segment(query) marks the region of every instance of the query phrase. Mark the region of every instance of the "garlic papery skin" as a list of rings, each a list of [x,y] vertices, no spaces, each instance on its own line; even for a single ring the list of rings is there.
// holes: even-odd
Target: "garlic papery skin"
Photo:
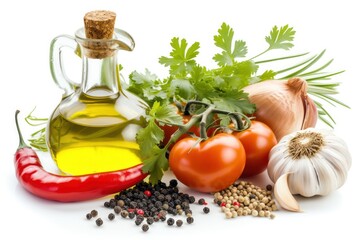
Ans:
[[[254,114],[255,118],[269,126],[275,134],[278,141],[284,136],[293,132],[311,127],[315,127],[317,121],[318,115],[316,106],[312,99],[307,94],[307,82],[303,79],[295,77],[288,80],[268,80],[249,85],[243,89],[248,95],[250,101],[256,105],[256,110]]]
[[[282,138],[277,145],[272,148],[269,154],[269,163],[267,169],[268,175],[273,182],[276,182],[279,177],[287,173],[293,173],[288,176],[288,185],[292,194],[299,194],[306,197],[311,197],[317,195],[326,195],[342,186],[346,181],[348,170],[350,169],[352,160],[348,149],[345,142],[340,138],[336,136],[332,130],[308,128],[308,129],[298,131],[287,135]]]

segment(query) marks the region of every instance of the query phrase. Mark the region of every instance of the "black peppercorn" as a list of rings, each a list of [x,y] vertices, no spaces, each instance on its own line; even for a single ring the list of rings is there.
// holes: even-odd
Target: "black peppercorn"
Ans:
[[[202,205],[206,204],[206,203],[205,199],[201,198],[198,200],[198,204]]]
[[[108,202],[104,202],[104,207],[109,208],[110,208],[110,203]]]
[[[86,216],[86,217],[89,221],[92,217],[91,213],[87,213]]]
[[[172,226],[175,222],[173,218],[170,218],[167,220],[167,224],[170,226]]]
[[[194,203],[195,201],[195,197],[193,196],[189,196],[189,203]]]
[[[133,212],[129,212],[128,216],[131,220],[132,219],[135,217],[135,213]]]
[[[188,224],[192,224],[194,222],[194,218],[192,217],[187,217],[186,220]]]
[[[179,220],[176,221],[176,225],[179,227],[181,227],[183,223],[183,221],[179,219]]]
[[[204,213],[207,214],[211,211],[210,210],[208,207],[204,207],[203,210]]]
[[[114,201],[110,201],[109,206],[110,208],[114,208],[116,206],[116,202]],[[112,200],[113,200],[113,199],[112,198]]]
[[[137,218],[135,221],[135,223],[138,227],[143,221],[143,219],[142,218]]]
[[[178,183],[176,179],[172,179],[171,181],[170,179],[169,185],[172,187],[177,187]]]
[[[96,224],[97,226],[101,226],[103,224],[103,220],[101,218],[97,218],[99,219],[96,219]]]
[[[253,199],[257,198],[256,197],[254,194],[250,194],[249,197],[250,200]]]
[[[115,215],[112,213],[111,213],[108,215],[108,219],[112,221],[113,219],[114,221]]]
[[[142,229],[145,233],[146,232],[149,230],[149,225],[145,224],[142,225]]]
[[[146,222],[150,225],[154,223],[154,218],[152,217],[148,217],[146,220]]]
[[[96,217],[98,214],[99,213],[95,210],[92,210],[90,213],[92,217]]]

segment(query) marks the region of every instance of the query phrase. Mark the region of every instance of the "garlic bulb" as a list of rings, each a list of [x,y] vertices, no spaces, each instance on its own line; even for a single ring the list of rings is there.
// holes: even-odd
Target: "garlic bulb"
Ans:
[[[286,81],[284,80],[268,80],[253,84],[246,87],[243,90],[249,94],[249,100],[256,105],[256,110],[255,114],[256,120],[263,122],[271,128],[275,134],[278,141],[284,136],[295,131],[296,131],[310,127],[315,127],[318,115],[316,106],[311,98],[307,94],[307,82],[300,78],[292,78]]]
[[[292,194],[299,194],[306,197],[310,197],[316,195],[326,195],[335,190],[343,185],[347,177],[347,173],[351,165],[351,157],[345,142],[334,134],[332,130],[320,130],[312,128],[298,131],[283,137],[277,145],[270,150],[269,158],[269,162],[267,170],[270,178],[275,183],[283,174],[290,173],[288,177],[288,185]]]

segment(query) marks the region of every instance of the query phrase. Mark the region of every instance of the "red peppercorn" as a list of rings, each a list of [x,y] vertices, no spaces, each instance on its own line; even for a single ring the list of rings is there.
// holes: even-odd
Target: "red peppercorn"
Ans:
[[[238,202],[233,202],[233,206],[240,206],[240,203]]]
[[[220,205],[221,207],[226,206],[226,203],[224,202],[223,201]]]
[[[144,193],[147,197],[150,197],[152,195],[150,191],[149,190],[145,190]]]
[[[144,215],[144,211],[141,209],[137,209],[136,212],[138,215]]]

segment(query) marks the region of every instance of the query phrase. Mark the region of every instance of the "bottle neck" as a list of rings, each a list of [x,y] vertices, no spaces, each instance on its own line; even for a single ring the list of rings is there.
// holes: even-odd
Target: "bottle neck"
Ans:
[[[117,60],[117,56],[116,52],[109,57],[101,58],[90,58],[84,55],[82,61],[83,59],[82,87],[82,92],[90,96],[97,97],[108,97],[119,93],[119,85],[120,81],[119,77]]]

